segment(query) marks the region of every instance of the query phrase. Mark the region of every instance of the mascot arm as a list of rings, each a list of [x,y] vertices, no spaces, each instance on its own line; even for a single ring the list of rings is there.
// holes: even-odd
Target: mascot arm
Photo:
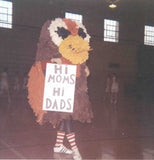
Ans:
[[[85,67],[85,71],[87,78],[90,74],[90,72],[88,66]]]

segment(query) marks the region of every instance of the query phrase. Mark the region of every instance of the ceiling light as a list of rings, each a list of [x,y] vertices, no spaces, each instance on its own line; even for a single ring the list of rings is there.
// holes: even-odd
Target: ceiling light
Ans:
[[[112,3],[112,4],[109,5],[110,8],[116,8],[117,6],[117,5]]]
[[[111,8],[116,8],[118,6],[116,4],[121,0],[104,0],[110,5],[107,5]]]

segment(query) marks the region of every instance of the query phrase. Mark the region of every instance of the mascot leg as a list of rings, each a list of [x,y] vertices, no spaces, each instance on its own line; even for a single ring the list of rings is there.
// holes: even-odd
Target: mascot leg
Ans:
[[[72,119],[71,117],[68,119],[63,119],[60,123],[58,127],[57,136],[56,143],[54,148],[54,152],[58,153],[73,154],[73,159],[76,160],[82,160],[82,158],[79,151],[77,146],[76,143],[75,138],[75,134],[73,128]],[[71,148],[71,150],[67,148],[63,145],[65,134],[67,138],[67,139],[70,144]]]
[[[75,160],[82,160],[82,158],[78,149],[77,144],[76,146],[75,134],[73,130],[72,119],[70,118],[71,119],[66,119],[65,122],[65,130],[67,139],[69,142],[72,150],[73,158]]]
[[[53,149],[55,153],[59,153],[72,154],[72,150],[69,149],[64,146],[63,143],[65,135],[65,120],[62,120],[59,125],[58,128],[57,134],[56,143]]]

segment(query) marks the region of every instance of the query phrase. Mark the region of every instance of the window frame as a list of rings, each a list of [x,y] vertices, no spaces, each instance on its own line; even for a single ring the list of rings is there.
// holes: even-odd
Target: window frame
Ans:
[[[146,25],[144,27],[144,45],[153,46],[154,46],[154,26]]]
[[[12,29],[13,14],[13,5],[12,1],[0,0],[0,28],[3,28]]]
[[[82,23],[83,21],[83,16],[80,14],[73,13],[69,12],[65,12],[65,18],[72,19],[70,20],[76,21]]]
[[[119,42],[119,21],[108,19],[104,19],[104,41],[108,42],[112,42],[117,43]]]

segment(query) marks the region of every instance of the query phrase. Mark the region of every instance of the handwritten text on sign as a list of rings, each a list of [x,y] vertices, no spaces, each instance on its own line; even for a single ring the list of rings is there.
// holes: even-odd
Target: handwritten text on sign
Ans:
[[[63,65],[47,63],[46,69],[45,84],[44,92],[43,105],[43,110],[51,111],[64,112],[73,112],[74,100],[75,85],[76,77],[76,65]]]

